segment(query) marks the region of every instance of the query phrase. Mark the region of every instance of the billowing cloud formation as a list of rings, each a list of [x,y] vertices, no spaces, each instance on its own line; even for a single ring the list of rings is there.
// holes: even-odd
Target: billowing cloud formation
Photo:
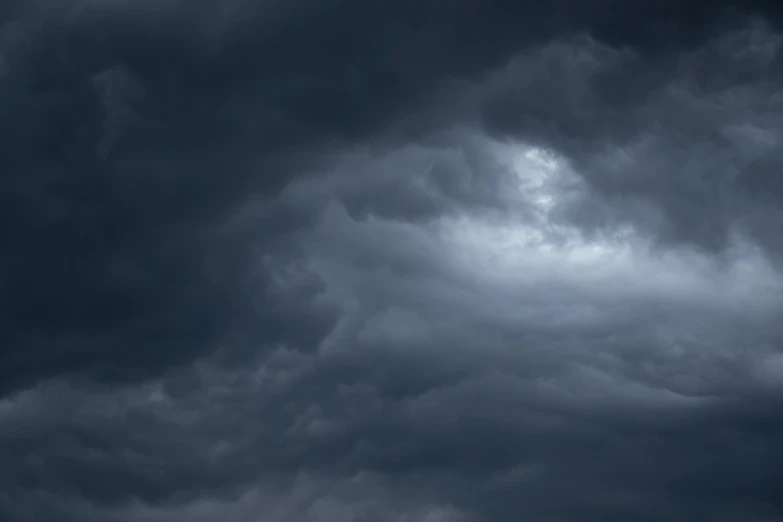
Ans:
[[[0,239],[0,520],[20,521],[417,521],[438,522],[622,520],[782,521],[783,408],[783,195],[779,13],[764,3],[646,1],[458,2],[43,1],[8,3],[0,11]]]

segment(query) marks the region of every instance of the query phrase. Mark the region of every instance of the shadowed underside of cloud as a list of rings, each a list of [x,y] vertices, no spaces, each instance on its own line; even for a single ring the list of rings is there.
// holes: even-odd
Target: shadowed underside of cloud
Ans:
[[[783,184],[780,14],[772,3],[555,1],[540,6],[515,2],[249,2],[39,1],[0,7],[0,456],[0,520],[19,521],[418,521],[437,522],[622,520],[781,521],[783,368]]]

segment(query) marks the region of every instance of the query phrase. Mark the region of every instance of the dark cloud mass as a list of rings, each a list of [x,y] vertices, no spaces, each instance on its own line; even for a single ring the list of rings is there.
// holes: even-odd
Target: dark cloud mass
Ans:
[[[432,1],[34,0],[0,4],[0,521],[487,522],[678,521],[783,522],[783,271],[783,11],[773,2],[614,0],[523,2],[478,0]]]

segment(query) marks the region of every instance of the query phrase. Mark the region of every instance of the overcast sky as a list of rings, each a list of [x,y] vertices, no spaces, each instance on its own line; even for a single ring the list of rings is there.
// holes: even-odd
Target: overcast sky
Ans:
[[[772,1],[686,0],[5,0],[0,8],[0,522],[783,522],[783,17]]]

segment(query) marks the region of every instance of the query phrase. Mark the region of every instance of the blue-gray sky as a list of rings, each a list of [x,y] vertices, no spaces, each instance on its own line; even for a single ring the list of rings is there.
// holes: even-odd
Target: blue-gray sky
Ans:
[[[690,1],[320,0],[10,0],[0,8],[0,520],[11,522],[627,522],[783,522],[783,14],[774,2]]]

